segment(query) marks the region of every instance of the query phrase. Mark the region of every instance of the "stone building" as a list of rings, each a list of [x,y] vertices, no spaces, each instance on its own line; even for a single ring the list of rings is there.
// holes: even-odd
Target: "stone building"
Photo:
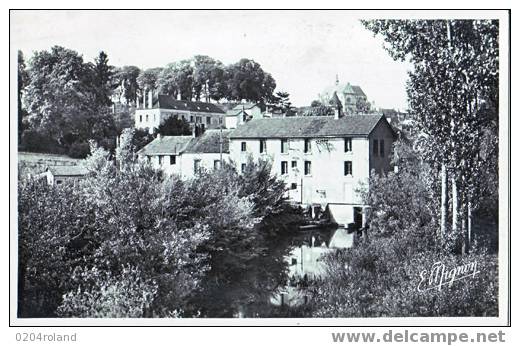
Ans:
[[[192,125],[196,124],[201,125],[205,128],[210,129],[216,128],[224,126],[225,116],[225,112],[215,104],[211,103],[194,101],[181,100],[177,100],[168,95],[160,95],[154,96],[152,92],[149,92],[148,99],[143,98],[143,104],[138,107],[135,112],[135,128],[148,128],[152,134],[167,118],[174,117],[185,120]]]
[[[285,181],[289,189],[288,196],[292,201],[306,205],[321,205],[336,209],[337,215],[341,215],[341,223],[346,224],[354,221],[354,214],[363,207],[363,202],[357,191],[363,184],[367,184],[371,171],[386,172],[390,170],[390,156],[395,134],[385,117],[380,115],[356,115],[342,117],[338,114],[335,116],[270,118],[252,120],[233,131],[230,135],[229,151],[231,159],[242,169],[250,157],[254,160],[265,159],[272,162],[272,172]],[[337,208],[333,205],[349,205],[349,208]]]
[[[349,83],[343,84],[339,82],[339,78],[337,76],[336,79],[335,84],[324,89],[319,95],[319,99],[323,104],[328,105],[332,102],[335,102],[334,95],[340,100],[342,107],[342,111],[347,115],[362,113],[366,113],[368,111],[369,105],[366,95],[360,86],[352,85]]]

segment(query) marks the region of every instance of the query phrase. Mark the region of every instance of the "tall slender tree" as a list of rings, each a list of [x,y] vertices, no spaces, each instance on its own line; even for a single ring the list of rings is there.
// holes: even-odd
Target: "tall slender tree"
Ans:
[[[482,149],[481,135],[483,128],[488,126],[481,116],[481,109],[490,103],[497,110],[498,90],[498,21],[490,20],[452,20],[448,21],[436,20],[376,20],[363,22],[368,29],[384,38],[389,52],[394,59],[402,60],[409,59],[414,65],[407,88],[410,105],[415,117],[427,139],[423,154],[441,169],[442,190],[445,191],[445,172],[451,176],[452,190],[452,230],[460,239],[462,252],[467,250],[472,209],[476,207],[479,182],[482,178],[479,174],[483,162],[480,153]],[[441,200],[441,232],[445,231],[446,195]],[[467,219],[460,220],[462,215],[468,215]]]

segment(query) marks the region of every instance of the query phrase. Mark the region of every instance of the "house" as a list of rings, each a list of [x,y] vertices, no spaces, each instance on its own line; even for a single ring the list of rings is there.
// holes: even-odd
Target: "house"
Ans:
[[[168,174],[176,174],[184,178],[192,178],[199,169],[213,170],[220,167],[222,161],[229,161],[229,130],[219,129],[211,129],[203,131],[194,131],[193,135],[189,136],[159,136],[138,152],[139,156],[148,160],[155,167],[161,169]]]
[[[233,129],[248,121],[252,119],[258,119],[263,117],[262,109],[259,104],[247,103],[245,104],[239,104],[234,107],[226,112],[226,116],[225,125],[227,129]]]
[[[160,95],[155,96],[150,90],[147,100],[143,97],[143,104],[136,109],[135,114],[135,128],[148,128],[151,134],[167,119],[171,117],[175,117],[186,120],[190,124],[197,124],[209,129],[220,127],[224,125],[225,112],[215,104],[211,103],[194,101],[178,100],[169,95]]]
[[[319,99],[323,104],[327,105],[333,102],[335,103],[334,97],[338,98],[342,105],[343,112],[347,115],[357,114],[358,113],[367,111],[368,103],[366,95],[360,86],[352,85],[349,83],[343,84],[339,82],[338,76],[336,76],[335,84],[324,89],[319,95]]]
[[[49,166],[41,176],[46,177],[48,185],[59,185],[65,183],[75,183],[84,178],[84,176],[88,174],[88,170],[84,166],[78,165],[66,165],[61,166]]]
[[[272,162],[272,172],[285,181],[289,189],[288,196],[293,202],[309,205],[331,206],[335,205],[351,207],[332,208],[341,219],[338,223],[343,224],[353,223],[356,215],[364,206],[357,189],[368,182],[371,171],[386,172],[390,170],[390,156],[395,133],[383,115],[355,115],[342,117],[337,110],[335,116],[316,116],[254,119],[231,132],[229,148],[231,160],[237,164],[239,170],[244,168],[248,159],[265,159]]]

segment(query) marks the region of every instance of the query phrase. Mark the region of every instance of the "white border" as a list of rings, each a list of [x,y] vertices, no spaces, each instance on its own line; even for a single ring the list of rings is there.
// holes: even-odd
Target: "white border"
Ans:
[[[509,96],[508,89],[509,67],[509,22],[508,13],[504,11],[476,11],[466,10],[462,12],[433,10],[421,11],[416,10],[396,11],[355,11],[356,16],[363,18],[393,18],[397,19],[414,18],[432,19],[445,18],[496,18],[500,19],[500,36],[499,41],[500,51],[500,101],[499,124],[500,135],[499,156],[500,185],[499,248],[499,266],[500,270],[499,285],[499,318],[474,317],[462,318],[372,318],[304,319],[298,318],[288,319],[149,319],[16,319],[17,243],[17,216],[16,212],[17,198],[17,159],[16,102],[16,43],[11,41],[10,52],[10,99],[11,103],[10,116],[11,121],[10,134],[10,186],[11,190],[10,199],[11,212],[9,229],[11,237],[11,274],[10,324],[18,326],[47,326],[51,325],[70,326],[175,326],[231,326],[270,326],[274,325],[311,326],[406,326],[410,325],[421,326],[471,326],[478,325],[497,326],[507,324],[508,299],[508,216],[506,212],[509,206],[507,198],[508,172],[508,118]]]

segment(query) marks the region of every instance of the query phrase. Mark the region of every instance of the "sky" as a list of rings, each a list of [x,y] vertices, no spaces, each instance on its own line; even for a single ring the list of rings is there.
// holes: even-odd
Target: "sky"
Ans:
[[[242,58],[250,58],[261,64],[262,68],[273,76],[277,83],[277,91],[289,92],[291,102],[296,106],[308,106],[322,90],[334,83],[338,74],[340,82],[361,86],[370,101],[374,101],[376,107],[406,109],[407,105],[405,86],[408,71],[411,67],[410,63],[393,61],[383,47],[383,41],[361,26],[357,11],[140,11],[11,11],[11,49],[21,50],[28,59],[36,51],[49,49],[52,45],[60,45],[81,53],[86,61],[92,61],[102,49],[107,53],[111,64],[116,66],[133,65],[143,68],[158,67],[199,54],[208,55],[227,64],[236,62]]]

